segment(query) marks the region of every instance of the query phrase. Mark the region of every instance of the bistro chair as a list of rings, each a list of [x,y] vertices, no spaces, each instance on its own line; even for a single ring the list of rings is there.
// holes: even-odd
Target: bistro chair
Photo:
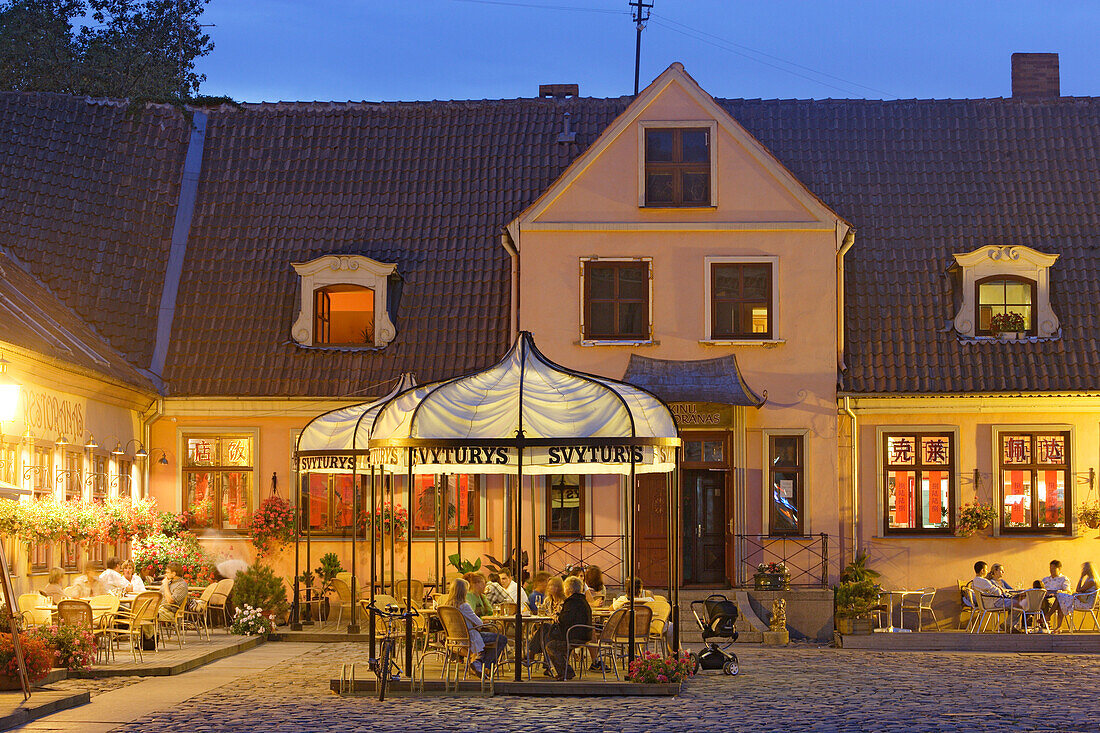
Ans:
[[[616,679],[620,679],[615,657],[616,645],[616,636],[619,625],[627,618],[628,608],[615,610],[600,629],[593,626],[588,626],[592,631],[594,638],[579,644],[574,648],[586,651],[592,659],[593,664],[600,663],[603,678],[606,682],[606,674],[610,666]],[[586,627],[582,625],[573,625],[566,633],[572,639],[574,629]],[[567,643],[566,658],[571,658],[572,654],[571,643]],[[578,668],[583,676],[585,665],[579,663]]]
[[[217,583],[209,583],[202,591],[200,596],[193,601],[193,606],[185,611],[183,619],[184,631],[189,626],[195,629],[197,635],[201,638],[204,632],[208,642],[210,638],[209,627],[207,621],[207,615],[209,608],[209,602],[217,588]]]
[[[93,628],[93,617],[91,605],[87,600],[77,599],[65,599],[57,604],[57,619],[59,624],[65,624],[77,626],[82,625],[89,629]]]
[[[1009,615],[1009,609],[1002,606],[1003,596],[983,593],[975,591],[978,612],[977,621],[970,629],[972,633],[980,633],[984,631],[986,621],[990,618],[999,619],[996,628],[1004,623]]]
[[[51,613],[49,608],[40,608],[40,604],[48,603],[49,599],[37,593],[24,593],[17,597],[17,606],[24,625],[31,626],[45,625],[49,623]]]
[[[157,613],[160,605],[160,594],[154,591],[139,594],[132,602],[129,611],[121,610],[115,615],[110,626],[105,629],[109,644],[113,647],[113,642],[125,637],[129,642],[134,661],[143,660],[142,651],[143,636],[148,630],[155,638]]]
[[[187,607],[189,599],[185,599],[185,601],[178,606],[172,614],[170,618],[161,618],[158,613],[158,627],[166,631],[170,631],[174,633],[177,639],[178,647],[182,650],[183,643],[182,634]]]
[[[961,630],[964,628],[963,619],[963,614],[968,614],[967,621],[965,628],[969,630],[971,625],[977,617],[977,603],[974,592],[969,581],[965,583],[961,581],[957,581],[960,597],[960,610],[957,628]]]
[[[1048,592],[1043,588],[1033,588],[1025,591],[1023,604],[1024,610],[1020,611],[1025,632],[1030,633],[1032,628],[1031,622],[1034,622],[1035,631],[1044,630],[1049,633],[1049,627],[1046,617],[1043,612],[1043,605]]]
[[[401,600],[403,605],[405,600],[408,596],[409,587],[411,586],[412,601],[414,608],[419,608],[423,605],[424,591],[424,582],[414,579],[410,580],[402,579],[396,582],[395,587],[395,595]]]
[[[234,581],[231,579],[224,579],[217,582],[215,589],[208,600],[207,604],[207,608],[210,613],[216,611],[220,614],[227,633],[229,633],[229,621],[230,615],[228,607],[228,597],[232,590]]]
[[[463,679],[467,679],[469,668],[473,658],[470,636],[471,631],[467,626],[465,618],[459,609],[449,606],[440,606],[437,610],[444,632],[444,642],[445,660],[441,676],[445,681],[445,688],[449,688],[450,680],[450,669],[453,662],[464,663],[462,670],[455,666],[455,684],[457,689],[460,671]],[[492,685],[498,664],[491,665],[485,664],[482,667],[481,682],[482,690],[487,680]],[[494,644],[487,642],[485,648],[496,650]],[[472,631],[479,631],[480,627]]]
[[[1097,615],[1100,610],[1100,592],[1094,590],[1086,593],[1080,593],[1074,594],[1072,612],[1067,616],[1072,631],[1079,631],[1083,630],[1079,625],[1075,623],[1077,613],[1085,614],[1086,619],[1091,617],[1095,631],[1100,631],[1100,622]]]
[[[901,620],[901,626],[905,627],[905,616],[907,612],[917,616],[916,623],[914,630],[918,632],[922,630],[923,614],[927,612],[932,616],[933,623],[938,627],[938,621],[932,606],[937,591],[933,586],[921,590],[920,594],[907,595],[902,597],[900,608]]]
[[[331,583],[331,589],[335,594],[337,602],[338,614],[334,626],[339,627],[343,616],[344,608],[348,608],[349,618],[351,607],[354,601],[351,592],[350,585],[339,578],[334,578]],[[331,609],[328,616],[331,618]]]
[[[620,609],[626,612],[620,620],[617,628],[614,633],[613,640],[620,658],[624,663],[628,656],[629,647],[633,644],[636,654],[644,652],[648,649],[649,632],[651,625],[653,612],[650,606],[643,604],[635,604],[635,634],[632,640],[629,634],[630,623],[629,606]]]

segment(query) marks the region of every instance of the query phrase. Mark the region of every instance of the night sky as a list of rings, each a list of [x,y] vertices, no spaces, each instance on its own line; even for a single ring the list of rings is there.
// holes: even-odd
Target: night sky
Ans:
[[[627,0],[213,0],[202,18],[217,47],[198,67],[209,78],[200,91],[244,101],[311,100],[400,100],[535,97],[539,83],[579,83],[582,96],[619,96],[633,91],[634,32]],[[1009,96],[1011,52],[1059,52],[1063,95],[1100,95],[1099,1],[1089,0],[1046,2],[1039,0],[865,0],[654,0],[653,17],[643,34],[641,86],[677,60],[714,96],[757,98],[963,98]]]

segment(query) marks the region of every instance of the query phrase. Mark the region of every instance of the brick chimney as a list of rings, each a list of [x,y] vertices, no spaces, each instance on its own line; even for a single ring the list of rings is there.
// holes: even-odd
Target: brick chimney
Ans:
[[[539,84],[539,97],[544,98],[552,98],[563,99],[571,97],[577,97],[579,94],[579,84]]]
[[[1060,96],[1059,58],[1057,53],[1014,53],[1011,58],[1012,72],[1012,98],[1027,100],[1036,100],[1056,98]]]

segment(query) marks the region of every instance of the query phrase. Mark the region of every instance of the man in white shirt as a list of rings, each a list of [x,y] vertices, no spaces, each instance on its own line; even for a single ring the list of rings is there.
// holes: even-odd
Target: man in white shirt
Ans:
[[[999,608],[1010,609],[1023,609],[1023,596],[1010,597],[1007,590],[999,584],[992,581],[986,577],[986,570],[988,566],[984,561],[978,561],[974,564],[975,576],[970,583],[971,588],[977,593],[988,596],[999,596],[994,605]],[[977,606],[981,607],[980,601]],[[1015,617],[1014,612],[1011,616]]]
[[[1049,623],[1056,631],[1060,630],[1066,616],[1066,610],[1072,607],[1072,590],[1069,579],[1062,574],[1062,563],[1058,560],[1052,560],[1049,566],[1050,574],[1041,580],[1041,584],[1049,592],[1044,610]],[[1057,615],[1057,621],[1052,620],[1052,615]]]
[[[119,571],[118,573],[119,561],[117,557],[110,557],[106,563],[106,570],[100,574],[99,579],[105,588],[107,593],[121,594],[129,584]]]
[[[500,581],[500,585],[511,601],[520,603],[529,608],[529,601],[526,593],[512,577],[509,569],[504,568],[499,572]],[[517,601],[517,592],[520,599]]]

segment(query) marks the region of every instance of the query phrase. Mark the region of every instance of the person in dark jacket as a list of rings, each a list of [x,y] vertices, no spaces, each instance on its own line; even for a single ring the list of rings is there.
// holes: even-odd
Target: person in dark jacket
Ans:
[[[551,628],[550,639],[546,646],[546,652],[559,680],[570,679],[574,676],[574,671],[567,663],[567,646],[574,647],[590,640],[592,633],[592,615],[591,608],[586,598],[583,579],[572,575],[565,580],[566,597],[558,614],[558,622]],[[573,629],[570,635],[570,628],[582,624],[585,628]]]

